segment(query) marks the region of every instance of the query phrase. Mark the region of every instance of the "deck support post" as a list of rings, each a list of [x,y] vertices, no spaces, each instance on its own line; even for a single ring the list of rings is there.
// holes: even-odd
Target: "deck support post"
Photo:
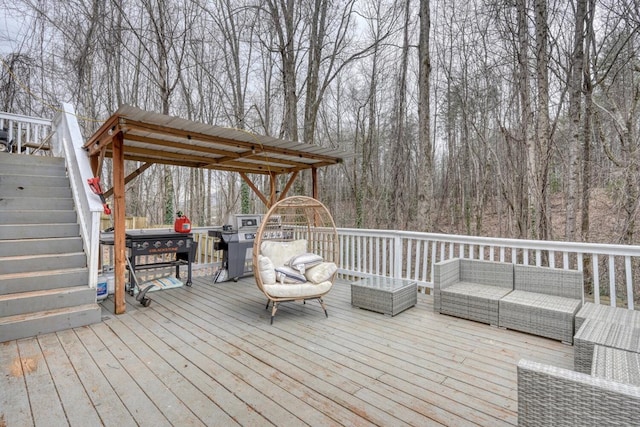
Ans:
[[[115,268],[114,275],[115,286],[114,293],[115,305],[114,310],[115,314],[122,314],[126,312],[125,289],[125,261],[126,254],[125,229],[125,184],[124,161],[124,140],[123,133],[120,131],[113,136],[113,171],[114,207],[113,211],[114,227],[114,264]]]

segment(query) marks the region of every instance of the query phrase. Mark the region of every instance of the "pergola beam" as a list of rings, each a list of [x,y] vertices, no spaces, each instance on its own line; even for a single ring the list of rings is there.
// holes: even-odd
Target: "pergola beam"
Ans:
[[[151,163],[145,163],[133,172],[128,175],[124,180],[125,186],[131,181],[140,175],[146,170],[154,164]],[[114,192],[114,188],[113,187],[105,192],[104,193],[104,197],[107,198],[111,196]]]
[[[254,192],[266,206],[270,206],[269,201],[264,195],[254,184],[245,173],[240,173],[241,177]]]

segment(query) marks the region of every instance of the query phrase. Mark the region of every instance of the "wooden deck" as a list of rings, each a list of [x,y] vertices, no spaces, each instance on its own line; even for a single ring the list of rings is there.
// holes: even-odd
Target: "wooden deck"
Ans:
[[[476,425],[493,426],[517,424],[516,363],[521,357],[565,367],[573,368],[573,347],[551,340],[432,313],[432,296],[420,294],[417,306],[392,317],[351,307],[349,283],[339,282],[326,298],[330,318],[325,318],[317,302],[282,304],[271,327],[265,299],[251,278],[212,285],[211,277],[196,278],[193,286],[151,293],[153,303],[146,309],[130,298],[126,315],[112,315],[113,301],[109,299],[104,303],[102,324],[0,344],[0,427],[27,426],[93,426],[166,425],[325,426]]]

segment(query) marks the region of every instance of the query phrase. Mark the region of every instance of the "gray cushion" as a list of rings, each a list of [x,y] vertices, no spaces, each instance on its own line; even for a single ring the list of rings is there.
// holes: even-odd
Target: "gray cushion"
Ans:
[[[286,284],[293,284],[306,283],[307,281],[305,276],[297,271],[286,266],[275,268],[276,280],[281,283]]]
[[[305,253],[293,256],[288,262],[287,265],[296,270],[303,275],[307,269],[320,264],[323,260],[322,256],[312,253]]]

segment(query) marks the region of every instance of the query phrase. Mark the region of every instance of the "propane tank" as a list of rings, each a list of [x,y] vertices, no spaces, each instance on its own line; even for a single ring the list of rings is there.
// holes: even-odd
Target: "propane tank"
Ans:
[[[180,211],[177,212],[177,217],[174,223],[174,229],[176,232],[185,233],[190,233],[191,231],[191,223],[188,217],[187,217]]]

